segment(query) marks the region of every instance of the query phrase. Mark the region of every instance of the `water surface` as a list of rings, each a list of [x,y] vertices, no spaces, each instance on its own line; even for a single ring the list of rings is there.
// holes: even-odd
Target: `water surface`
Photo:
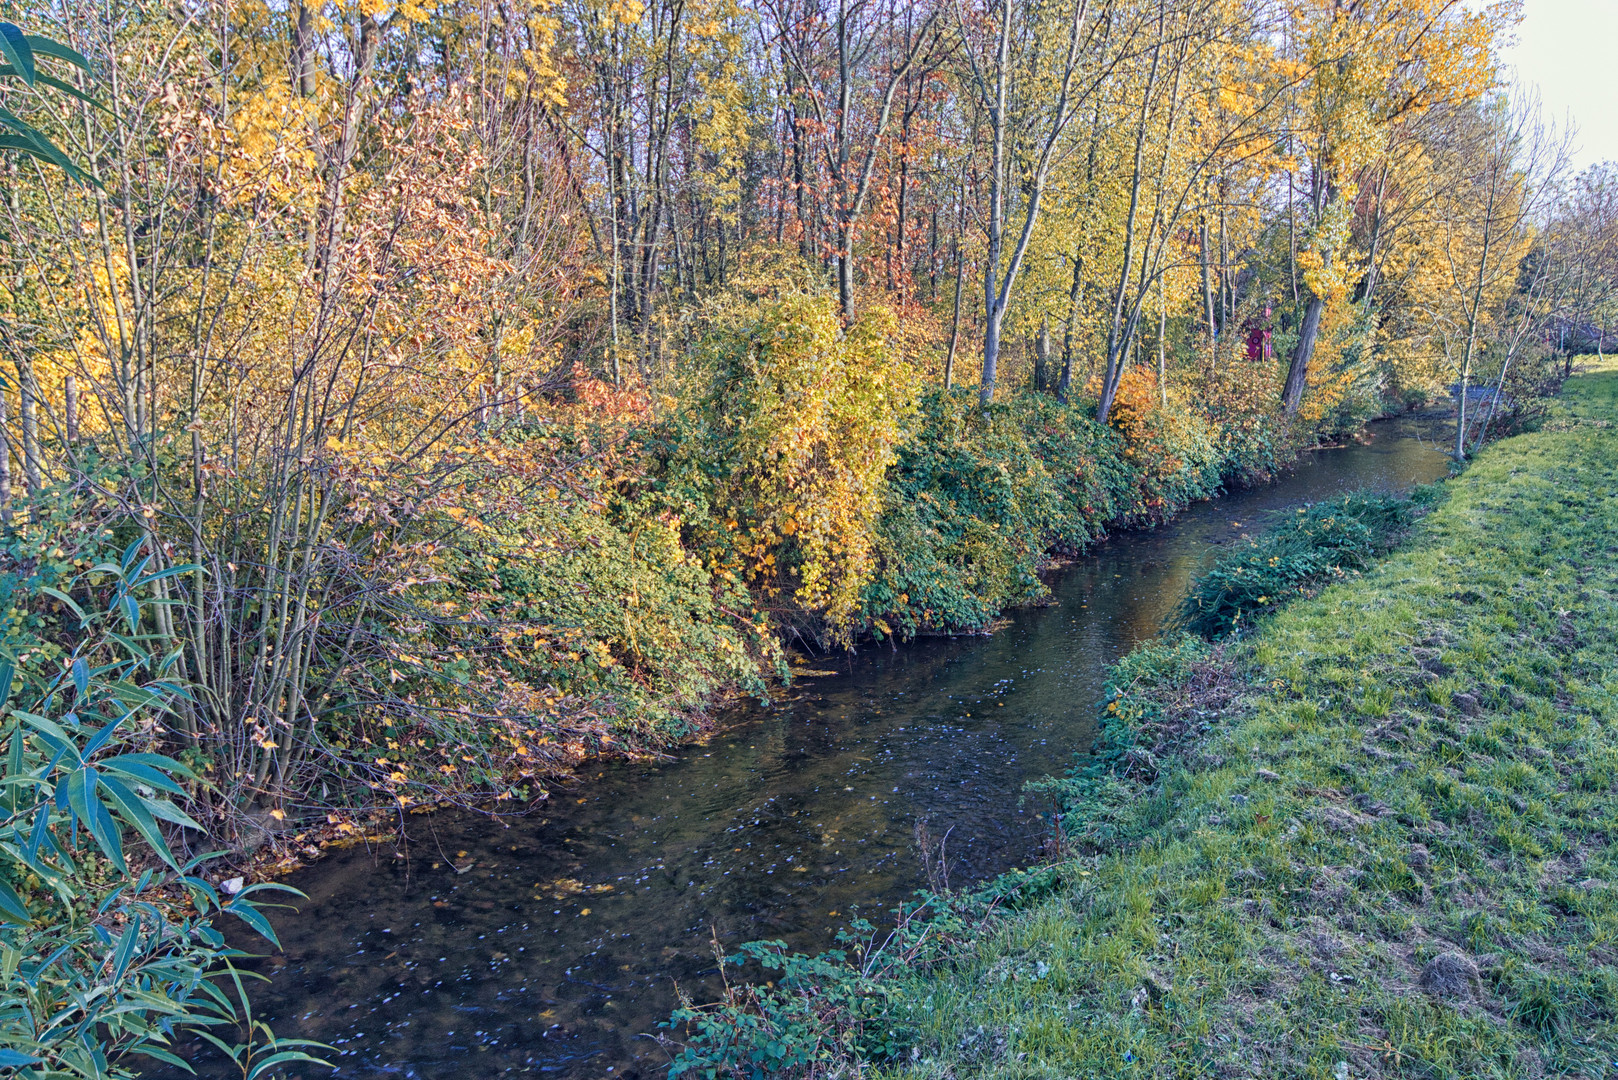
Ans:
[[[273,981],[254,990],[255,1007],[282,1033],[332,1043],[339,1077],[449,1078],[518,1075],[647,1077],[661,1075],[668,1056],[649,1036],[677,1003],[676,983],[701,1001],[712,997],[713,944],[779,937],[806,951],[825,947],[853,911],[877,918],[925,883],[916,843],[917,822],[945,845],[951,883],[972,884],[1037,859],[1046,832],[1039,805],[1019,799],[1025,781],[1061,771],[1091,745],[1103,673],[1123,653],[1153,634],[1211,548],[1259,529],[1276,510],[1360,488],[1395,490],[1444,475],[1447,461],[1411,420],[1374,423],[1368,443],[1311,453],[1281,481],[1192,507],[1167,527],[1117,536],[1051,578],[1053,605],[1010,613],[1009,625],[989,638],[934,638],[827,662],[839,674],[800,681],[779,703],[738,712],[714,738],[658,764],[614,763],[595,766],[528,816],[503,819],[445,813],[413,819],[405,848],[340,850],[287,879],[310,898],[275,920],[285,953],[263,963]]]

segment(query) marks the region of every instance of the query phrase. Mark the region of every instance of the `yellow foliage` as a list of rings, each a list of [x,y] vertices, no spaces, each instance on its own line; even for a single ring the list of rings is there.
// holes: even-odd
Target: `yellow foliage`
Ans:
[[[747,580],[771,595],[790,587],[798,604],[822,614],[835,634],[843,631],[858,610],[861,592],[875,571],[875,527],[883,506],[884,479],[917,399],[918,382],[909,363],[888,357],[887,342],[897,328],[886,309],[874,309],[844,331],[831,298],[797,296],[766,304],[735,333],[721,334],[707,346],[717,362],[715,388],[705,407],[721,431],[728,474],[719,497],[734,521],[732,537]]]

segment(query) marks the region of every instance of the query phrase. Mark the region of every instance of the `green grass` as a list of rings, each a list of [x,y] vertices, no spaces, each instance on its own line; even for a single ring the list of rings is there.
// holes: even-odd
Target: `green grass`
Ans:
[[[1618,377],[1609,369],[1574,379],[1545,427],[1486,449],[1401,549],[1354,579],[1279,611],[1245,641],[1196,662],[1222,665],[1238,685],[1205,733],[1138,778],[1111,773],[1088,797],[1093,817],[1072,841],[1077,855],[995,887],[1010,903],[919,962],[890,971],[893,1025],[909,1029],[910,1051],[875,1074],[914,1077],[1608,1077],[1618,1068],[1618,493]],[[1479,969],[1470,994],[1441,1001],[1420,989],[1422,967],[1441,953],[1460,953]],[[1185,693],[1168,677],[1140,680],[1114,699],[1181,707]]]
[[[1431,487],[1418,489],[1417,499],[1367,492],[1350,494],[1297,509],[1260,537],[1228,552],[1193,581],[1171,620],[1176,627],[1212,640],[1239,631],[1261,615],[1317,590],[1320,585],[1356,575],[1378,555],[1392,548],[1437,492]]]

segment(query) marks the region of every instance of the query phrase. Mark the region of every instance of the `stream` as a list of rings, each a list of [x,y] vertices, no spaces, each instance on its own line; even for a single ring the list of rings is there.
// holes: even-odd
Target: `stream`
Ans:
[[[677,750],[668,761],[596,763],[525,816],[500,818],[448,812],[412,818],[406,845],[339,849],[286,879],[309,898],[273,917],[285,952],[256,963],[271,980],[251,988],[255,1010],[281,1034],[331,1043],[338,1077],[440,1079],[513,1075],[661,1077],[669,1056],[650,1035],[677,1004],[676,983],[704,1002],[714,997],[714,945],[777,937],[806,952],[824,948],[855,912],[876,921],[926,883],[917,846],[918,821],[936,843],[944,836],[951,885],[968,886],[1037,860],[1047,831],[1037,800],[1020,801],[1025,781],[1062,771],[1091,746],[1104,671],[1123,653],[1152,636],[1212,547],[1259,530],[1276,510],[1362,488],[1397,490],[1445,475],[1447,461],[1421,421],[1401,419],[1374,423],[1364,444],[1312,452],[1278,482],[1193,506],[1157,530],[1121,533],[1048,578],[1054,604],[1009,613],[1009,624],[990,637],[928,638],[897,647],[865,645],[852,657],[815,663],[838,674],[800,679],[778,702],[737,710],[706,743]]]

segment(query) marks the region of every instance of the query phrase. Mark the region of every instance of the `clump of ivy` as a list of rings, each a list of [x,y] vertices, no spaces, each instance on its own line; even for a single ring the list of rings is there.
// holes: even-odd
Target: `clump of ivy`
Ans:
[[[1325,584],[1357,574],[1398,542],[1421,512],[1437,498],[1440,488],[1426,486],[1406,497],[1362,491],[1296,509],[1257,539],[1250,539],[1224,555],[1194,581],[1170,620],[1176,628],[1211,639],[1235,633],[1288,600],[1312,592]]]

